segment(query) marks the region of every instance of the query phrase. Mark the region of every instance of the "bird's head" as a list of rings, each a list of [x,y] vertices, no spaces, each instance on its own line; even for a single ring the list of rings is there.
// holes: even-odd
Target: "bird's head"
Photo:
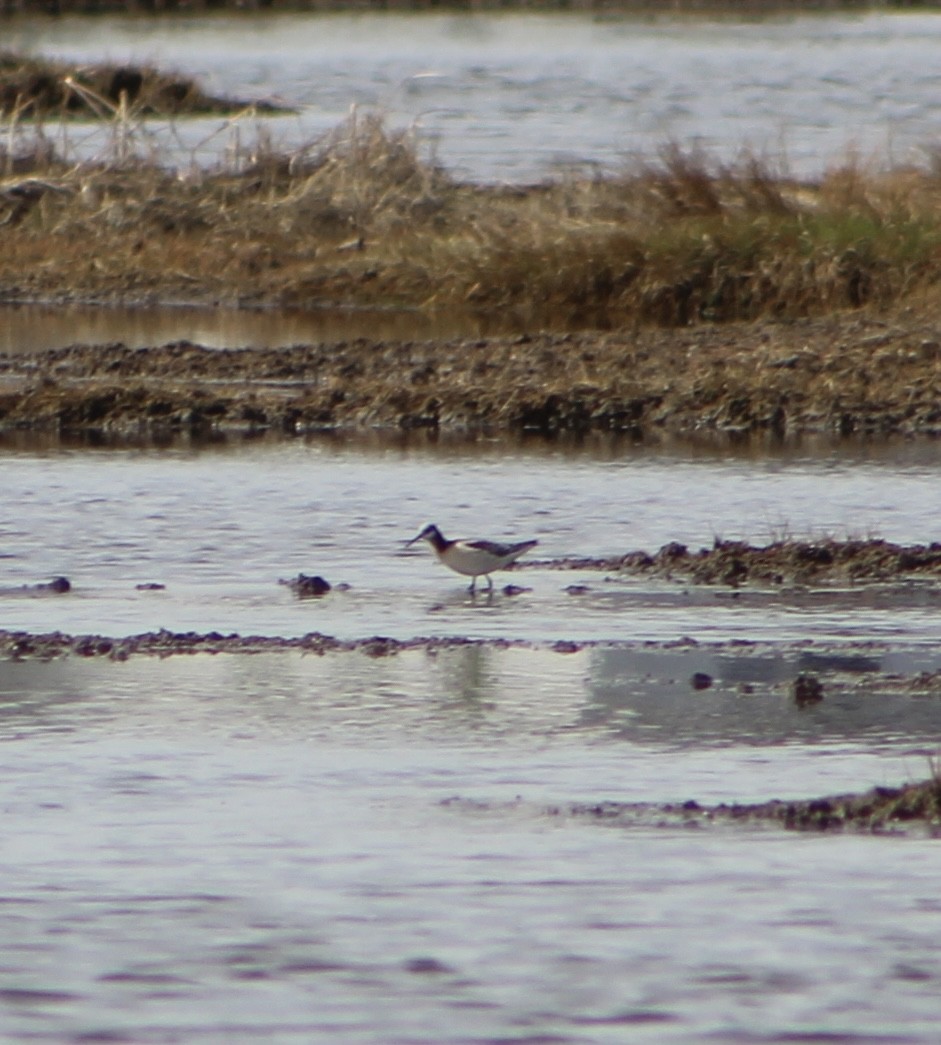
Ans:
[[[421,540],[426,540],[433,543],[438,542],[443,542],[443,537],[440,531],[435,524],[427,524],[417,536],[406,542],[406,548]]]

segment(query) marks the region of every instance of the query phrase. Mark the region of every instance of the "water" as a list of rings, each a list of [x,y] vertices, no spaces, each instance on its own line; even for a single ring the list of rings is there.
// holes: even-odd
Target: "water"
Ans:
[[[940,886],[935,841],[878,837],[797,837],[766,829],[614,829],[556,813],[579,801],[710,802],[824,794],[920,778],[941,741],[938,699],[892,687],[891,676],[939,669],[936,589],[740,595],[739,601],[664,583],[528,571],[515,575],[532,593],[475,600],[423,550],[405,556],[399,546],[431,516],[448,528],[540,536],[540,555],[609,554],[675,539],[873,531],[898,540],[925,539],[938,516],[940,449],[932,443],[797,445],[754,456],[685,443],[653,450],[624,443],[439,445],[374,438],[88,450],[10,437],[1,455],[0,562],[8,585],[68,573],[76,587],[69,596],[0,598],[5,627],[121,634],[160,627],[276,634],[468,634],[533,640],[534,648],[475,646],[374,657],[363,652],[238,654],[0,664],[0,786],[4,815],[0,1029],[7,1040],[36,1041],[425,1043],[787,1040],[795,1037],[932,1042],[937,1034]],[[303,570],[350,583],[350,591],[298,602],[275,579]],[[801,671],[824,679],[825,700],[799,708],[789,689]],[[555,636],[610,640],[571,654],[546,647]],[[593,589],[576,599],[562,589],[573,580]],[[708,691],[691,687],[694,671],[713,677]],[[166,591],[136,591],[136,582],[162,580]]]
[[[5,818],[0,1024],[11,1041],[310,1041],[466,1043],[833,1039],[932,1042],[936,1034],[940,912],[935,841],[881,837],[798,837],[767,828],[612,828],[564,813],[574,801],[724,802],[821,795],[923,777],[941,738],[938,700],[891,681],[939,667],[936,588],[732,593],[534,568],[514,575],[531,593],[474,599],[423,550],[403,554],[400,543],[431,517],[449,529],[538,535],[541,555],[606,554],[678,540],[709,543],[716,532],[762,540],[785,528],[796,535],[873,531],[903,542],[928,538],[938,513],[940,449],[932,443],[798,445],[756,455],[688,444],[641,448],[628,443],[439,445],[377,438],[93,450],[9,439],[0,459],[4,497],[0,536],[4,580],[14,585],[66,572],[76,587],[67,597],[8,594],[0,600],[5,627],[121,635],[162,627],[275,635],[472,635],[531,640],[530,647],[468,646],[376,658],[362,652],[233,655],[0,663],[0,788]],[[295,600],[276,577],[315,569],[352,586],[320,600]],[[808,671],[824,680],[824,701],[802,709],[790,695],[794,677]],[[556,637],[607,640],[570,654],[550,647]],[[138,581],[162,580],[165,592],[136,592]],[[693,672],[710,674],[711,688],[694,689]],[[588,583],[587,595],[565,594],[570,582]]]
[[[551,815],[554,804],[605,799],[757,798],[779,790],[810,794],[899,778],[924,763],[914,752],[941,735],[941,719],[905,727],[899,700],[882,705],[882,724],[847,737],[838,714],[802,739],[751,735],[745,715],[726,715],[722,741],[636,733],[630,739],[583,715],[593,698],[594,655],[464,649],[429,657],[418,652],[379,662],[357,653],[305,659],[292,655],[3,665],[0,737],[7,742],[0,778],[7,829],[0,919],[5,941],[0,997],[5,1033],[14,1040],[249,1041],[455,1042],[780,1040],[796,1034],[845,1034],[849,1040],[933,1041],[939,962],[936,842],[800,837],[765,831],[614,830]],[[782,700],[779,726],[801,714]]]
[[[862,589],[826,594],[795,592],[786,597],[759,592],[714,592],[669,582],[532,568],[505,576],[533,590],[517,598],[469,599],[462,579],[435,563],[424,543],[406,551],[403,544],[431,520],[452,536],[536,537],[541,543],[529,559],[614,555],[680,540],[691,547],[710,546],[716,536],[761,542],[788,534],[804,537],[877,535],[906,544],[932,539],[941,504],[938,444],[900,444],[895,451],[859,448],[855,454],[730,459],[696,446],[654,451],[613,442],[603,454],[541,445],[509,449],[498,442],[442,449],[401,441],[368,449],[326,439],[194,449],[15,452],[3,456],[0,472],[9,507],[0,519],[0,549],[4,583],[14,587],[65,574],[76,589],[67,599],[8,598],[3,609],[7,627],[123,635],[162,627],[291,636],[316,630],[351,639],[377,633],[403,638],[429,634],[545,639],[671,640],[685,635],[708,640],[901,637],[930,642],[941,637],[935,589],[910,586],[901,601]],[[278,580],[313,573],[351,588],[323,600],[296,600]],[[138,591],[137,584],[166,584],[166,591]],[[588,585],[581,596],[565,594],[569,585]]]
[[[229,308],[169,307],[165,305],[146,307],[92,306],[0,305],[0,354],[25,355],[76,344],[106,344],[118,341],[134,349],[185,340],[210,348],[252,347],[261,348],[339,341],[363,337],[398,340],[485,336],[495,333],[523,333],[523,324],[510,317],[476,318],[458,313],[427,315],[408,310],[270,310],[252,311]]]
[[[354,104],[383,111],[393,126],[415,125],[436,156],[457,175],[477,180],[530,181],[571,166],[617,167],[630,155],[650,157],[667,141],[700,146],[716,158],[730,160],[745,147],[798,174],[815,174],[854,151],[877,164],[926,161],[937,141],[936,95],[941,14],[868,12],[859,14],[782,16],[742,22],[733,19],[596,17],[588,14],[286,14],[220,18],[163,16],[158,19],[22,19],[6,24],[4,45],[73,60],[151,61],[201,77],[210,89],[249,98],[276,97],[299,109],[299,115],[265,122],[274,140],[291,148],[336,127]],[[150,149],[187,161],[246,146],[253,138],[250,119],[231,124],[216,120],[178,121],[172,129],[151,123]],[[73,147],[88,153],[104,147],[105,139],[84,129],[72,136]]]

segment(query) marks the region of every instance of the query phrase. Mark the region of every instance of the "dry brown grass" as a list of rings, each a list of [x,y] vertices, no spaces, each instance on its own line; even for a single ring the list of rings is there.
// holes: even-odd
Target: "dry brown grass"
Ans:
[[[528,188],[462,185],[425,159],[411,131],[389,131],[377,115],[355,114],[322,140],[288,154],[277,151],[261,136],[251,145],[229,149],[226,163],[210,171],[184,161],[174,171],[159,165],[146,138],[116,116],[111,151],[94,162],[63,161],[48,135],[9,124],[0,159],[0,223],[5,247],[0,259],[0,296],[123,299],[171,298],[231,302],[511,310],[546,328],[647,323],[678,325],[707,321],[812,315],[869,305],[878,308],[914,297],[931,301],[941,283],[941,176],[930,170],[873,171],[851,158],[814,184],[798,183],[750,156],[725,167],[673,145],[648,163],[605,177],[579,177]]]

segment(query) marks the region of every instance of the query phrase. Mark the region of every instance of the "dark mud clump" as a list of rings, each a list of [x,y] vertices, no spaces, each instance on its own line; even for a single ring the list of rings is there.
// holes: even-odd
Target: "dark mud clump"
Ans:
[[[162,116],[233,113],[251,106],[263,111],[277,111],[277,107],[265,100],[255,103],[208,94],[193,80],[182,75],[164,72],[147,65],[96,64],[79,66],[61,61],[26,56],[10,51],[0,51],[0,115],[21,118],[48,117],[111,118],[122,105],[134,116],[158,115]]]
[[[326,579],[319,575],[306,575],[300,572],[295,578],[281,579],[279,583],[288,587],[300,598],[320,597],[332,591],[332,586]]]
[[[693,551],[676,541],[665,545],[654,555],[639,550],[617,557],[600,559],[582,558],[561,559],[527,564],[532,567],[566,569],[596,569],[611,572],[635,573],[681,579],[703,584],[720,584],[735,587],[748,583],[782,585],[892,581],[918,576],[935,579],[941,577],[941,543],[904,546],[880,539],[854,540],[823,539],[818,541],[783,540],[764,546],[754,546],[745,542],[717,540],[712,547]]]
[[[558,814],[593,819],[615,826],[655,825],[669,827],[731,824],[752,825],[775,825],[791,830],[817,832],[850,831],[870,833],[908,832],[914,828],[934,835],[941,834],[941,780],[933,779],[896,788],[877,787],[865,792],[806,800],[776,800],[755,804],[721,804],[707,807],[692,800],[681,804],[662,804],[605,802],[594,804],[581,804],[552,811]]]
[[[12,586],[0,586],[0,596],[7,597],[22,595],[27,596],[59,595],[69,593],[71,589],[71,582],[65,576],[58,576],[47,582],[42,582],[30,585]]]

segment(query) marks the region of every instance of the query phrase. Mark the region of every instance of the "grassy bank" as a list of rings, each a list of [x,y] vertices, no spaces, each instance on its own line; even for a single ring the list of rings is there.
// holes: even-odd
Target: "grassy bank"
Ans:
[[[389,131],[377,116],[356,114],[331,134],[288,155],[266,146],[263,138],[227,151],[225,164],[209,171],[190,164],[168,168],[144,133],[114,118],[111,148],[91,163],[61,157],[57,139],[41,128],[8,125],[6,150],[0,149],[0,216],[5,244],[0,260],[0,298],[9,301],[37,299],[131,301],[170,299],[212,303],[316,307],[332,305],[424,309],[512,310],[537,328],[568,329],[589,326],[668,325],[821,315],[838,309],[934,303],[941,280],[941,176],[933,170],[876,171],[847,159],[814,184],[799,183],[752,156],[726,167],[678,147],[665,148],[658,158],[611,176],[578,176],[526,188],[461,184],[426,159],[409,131]]]

